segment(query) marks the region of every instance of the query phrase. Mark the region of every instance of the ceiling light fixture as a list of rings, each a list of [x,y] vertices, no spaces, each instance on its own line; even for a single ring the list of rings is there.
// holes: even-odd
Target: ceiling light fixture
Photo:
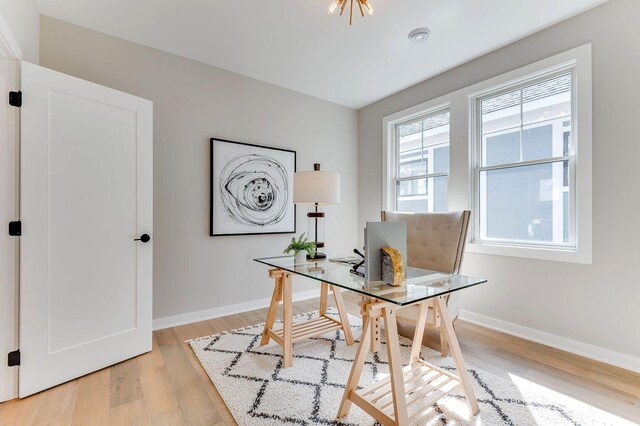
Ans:
[[[350,4],[349,9],[349,25],[352,25],[353,7],[354,1],[358,6],[361,14],[364,18],[364,9],[371,15],[373,14],[373,8],[368,4],[367,0],[335,0],[329,7],[329,13],[333,14],[339,7],[340,11],[339,15],[342,15],[348,2]]]
[[[430,34],[430,30],[427,28],[416,28],[409,33],[408,37],[410,41],[416,43],[420,43],[425,41],[429,38]]]

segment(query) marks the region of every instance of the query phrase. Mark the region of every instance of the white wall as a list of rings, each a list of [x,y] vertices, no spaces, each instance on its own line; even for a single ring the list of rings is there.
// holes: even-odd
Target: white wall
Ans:
[[[359,228],[368,220],[377,220],[382,203],[382,117],[589,42],[593,43],[593,197],[593,265],[586,265],[467,253],[462,273],[489,278],[489,284],[465,291],[462,297],[462,308],[470,313],[467,317],[613,363],[640,370],[640,329],[638,325],[638,307],[640,300],[639,257],[640,228],[638,222],[640,199],[636,186],[640,179],[640,148],[637,118],[640,114],[640,60],[640,27],[638,23],[640,4],[637,0],[613,0],[606,4],[414,86],[359,110],[358,114],[359,144]],[[451,143],[467,144],[466,134]]]
[[[209,237],[209,138],[214,137],[297,150],[297,170],[312,170],[313,162],[321,162],[323,170],[341,172],[342,203],[329,209],[327,239],[329,250],[348,252],[355,246],[357,215],[357,114],[354,110],[196,62],[42,16],[41,20],[40,65],[152,100],[154,106],[154,319],[166,318],[161,324],[197,318],[189,313],[237,304],[250,308],[249,301],[270,297],[273,285],[267,277],[267,268],[252,261],[254,257],[280,254],[292,235],[274,235],[227,237]],[[294,281],[294,292],[317,289],[317,284]],[[306,231],[307,225],[304,208],[298,208],[298,232]]]
[[[37,64],[39,59],[39,22],[40,16],[34,0],[0,0],[0,13],[8,25],[14,37],[18,43],[22,51],[24,60]]]

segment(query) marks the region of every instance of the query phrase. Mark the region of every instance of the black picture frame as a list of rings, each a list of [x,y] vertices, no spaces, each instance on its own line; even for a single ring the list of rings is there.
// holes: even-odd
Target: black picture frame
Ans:
[[[296,206],[293,202],[293,191],[291,191],[288,198],[293,209],[293,228],[290,230],[276,231],[232,232],[221,232],[215,229],[214,222],[215,215],[225,214],[226,212],[216,211],[215,206],[216,202],[215,192],[217,188],[215,184],[216,171],[214,153],[216,143],[221,143],[238,145],[241,148],[258,148],[262,150],[273,151],[281,153],[290,153],[293,157],[293,173],[297,172],[297,155],[296,151],[287,149],[268,146],[217,138],[210,138],[210,173],[209,204],[209,236],[214,237],[237,236],[260,235],[291,234],[295,234],[297,229],[296,216]],[[292,189],[293,174],[289,178],[291,182]]]

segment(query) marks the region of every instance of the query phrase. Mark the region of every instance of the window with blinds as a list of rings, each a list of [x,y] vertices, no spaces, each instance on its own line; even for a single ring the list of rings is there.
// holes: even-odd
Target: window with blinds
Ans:
[[[573,102],[573,73],[569,70],[491,92],[475,99],[475,118],[474,183],[476,210],[478,214],[475,239],[481,241],[501,242],[540,245],[575,246],[575,141],[572,130]]]
[[[448,110],[439,110],[408,121],[395,125],[396,157],[395,175],[392,183],[395,190],[395,210],[407,212],[442,212],[447,210],[447,184],[449,169],[449,135],[450,115]]]

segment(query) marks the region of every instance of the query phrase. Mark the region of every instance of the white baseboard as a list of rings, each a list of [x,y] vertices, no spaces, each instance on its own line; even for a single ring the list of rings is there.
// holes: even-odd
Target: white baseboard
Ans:
[[[636,372],[640,372],[640,358],[635,357],[586,343],[516,324],[482,315],[464,310],[460,310],[460,317],[462,320],[535,342],[595,360]]]
[[[268,307],[271,301],[271,297],[267,298],[259,299],[232,305],[223,306],[194,312],[158,318],[153,320],[153,330],[158,330],[192,323],[245,312]],[[292,301],[304,300],[320,296],[320,289],[298,292],[292,293]]]

